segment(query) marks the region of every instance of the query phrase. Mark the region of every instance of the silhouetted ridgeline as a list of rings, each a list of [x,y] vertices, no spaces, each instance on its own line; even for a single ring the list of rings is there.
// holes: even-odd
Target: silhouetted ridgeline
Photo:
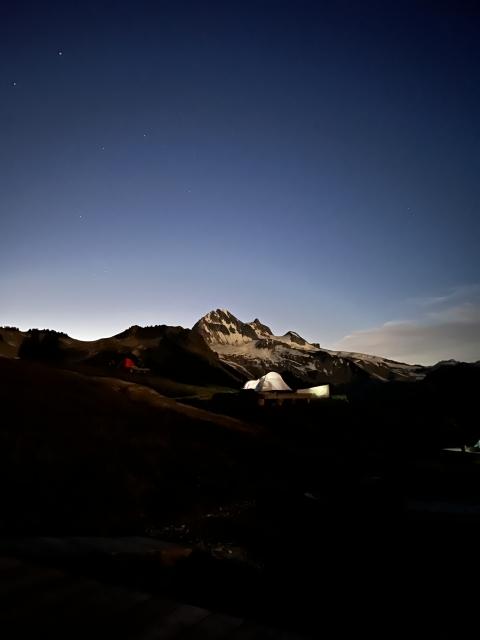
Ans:
[[[68,337],[67,334],[51,330],[41,329],[30,329],[20,346],[18,354],[20,358],[30,360],[35,360],[47,362],[60,362],[62,359],[62,347],[60,341],[61,337]]]

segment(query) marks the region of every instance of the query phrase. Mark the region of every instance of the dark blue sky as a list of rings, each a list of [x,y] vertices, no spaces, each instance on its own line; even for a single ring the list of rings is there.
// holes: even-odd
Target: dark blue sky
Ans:
[[[368,350],[408,360],[432,361],[441,357],[480,358],[480,176],[480,8],[476,2],[281,2],[257,0],[253,2],[2,2],[0,17],[0,324],[58,328],[76,337],[94,338],[116,332],[131,324],[191,324],[213,307],[227,307],[244,321],[259,317],[278,333],[293,329],[326,346]]]

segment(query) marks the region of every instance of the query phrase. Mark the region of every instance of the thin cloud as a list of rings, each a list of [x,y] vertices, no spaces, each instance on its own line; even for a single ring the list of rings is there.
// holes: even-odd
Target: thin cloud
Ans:
[[[431,303],[426,304],[421,317],[417,320],[390,322],[367,330],[354,332],[342,338],[336,346],[338,350],[362,352],[378,355],[409,363],[432,364],[440,360],[453,359],[470,362],[480,360],[480,286],[460,287],[447,295],[430,298]],[[467,295],[471,296],[470,300],[460,300]]]
[[[415,297],[408,299],[407,301],[421,308],[437,307],[437,306],[454,304],[459,301],[463,301],[471,299],[480,299],[480,284],[474,283],[475,284],[460,285],[452,288],[442,295],[433,296]]]
[[[467,301],[466,303],[448,308],[438,309],[427,313],[428,318],[436,322],[455,322],[465,324],[480,323],[480,305],[476,305]]]

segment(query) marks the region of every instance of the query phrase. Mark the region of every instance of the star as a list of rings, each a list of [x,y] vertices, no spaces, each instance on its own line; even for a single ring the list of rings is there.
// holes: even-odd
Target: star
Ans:
[[[12,84],[13,87],[17,86],[17,85],[16,81],[13,81]]]
[[[58,51],[58,56],[62,56],[63,55],[63,51],[61,50]]]

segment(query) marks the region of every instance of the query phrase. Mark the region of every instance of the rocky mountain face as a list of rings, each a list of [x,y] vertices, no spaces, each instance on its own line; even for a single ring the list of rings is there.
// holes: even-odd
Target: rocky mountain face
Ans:
[[[334,352],[321,348],[318,343],[310,343],[294,331],[289,331],[281,336],[275,336],[269,327],[263,324],[257,319],[247,323],[240,321],[229,310],[219,309],[209,312],[194,325],[192,331],[201,335],[210,348],[217,353],[221,361],[233,368],[246,378],[257,378],[270,371],[280,372],[292,385],[307,384],[312,385],[325,383],[342,384],[371,379],[385,380],[414,380],[422,378],[426,371],[424,367],[399,363],[379,357],[353,353]]]
[[[261,338],[268,338],[273,335],[270,329],[264,325],[257,319],[249,323],[245,323],[239,320],[227,310],[223,309],[219,309],[211,311],[198,321],[194,326],[192,330],[203,337],[207,344],[212,345],[239,345],[248,344],[253,340],[257,340]]]

